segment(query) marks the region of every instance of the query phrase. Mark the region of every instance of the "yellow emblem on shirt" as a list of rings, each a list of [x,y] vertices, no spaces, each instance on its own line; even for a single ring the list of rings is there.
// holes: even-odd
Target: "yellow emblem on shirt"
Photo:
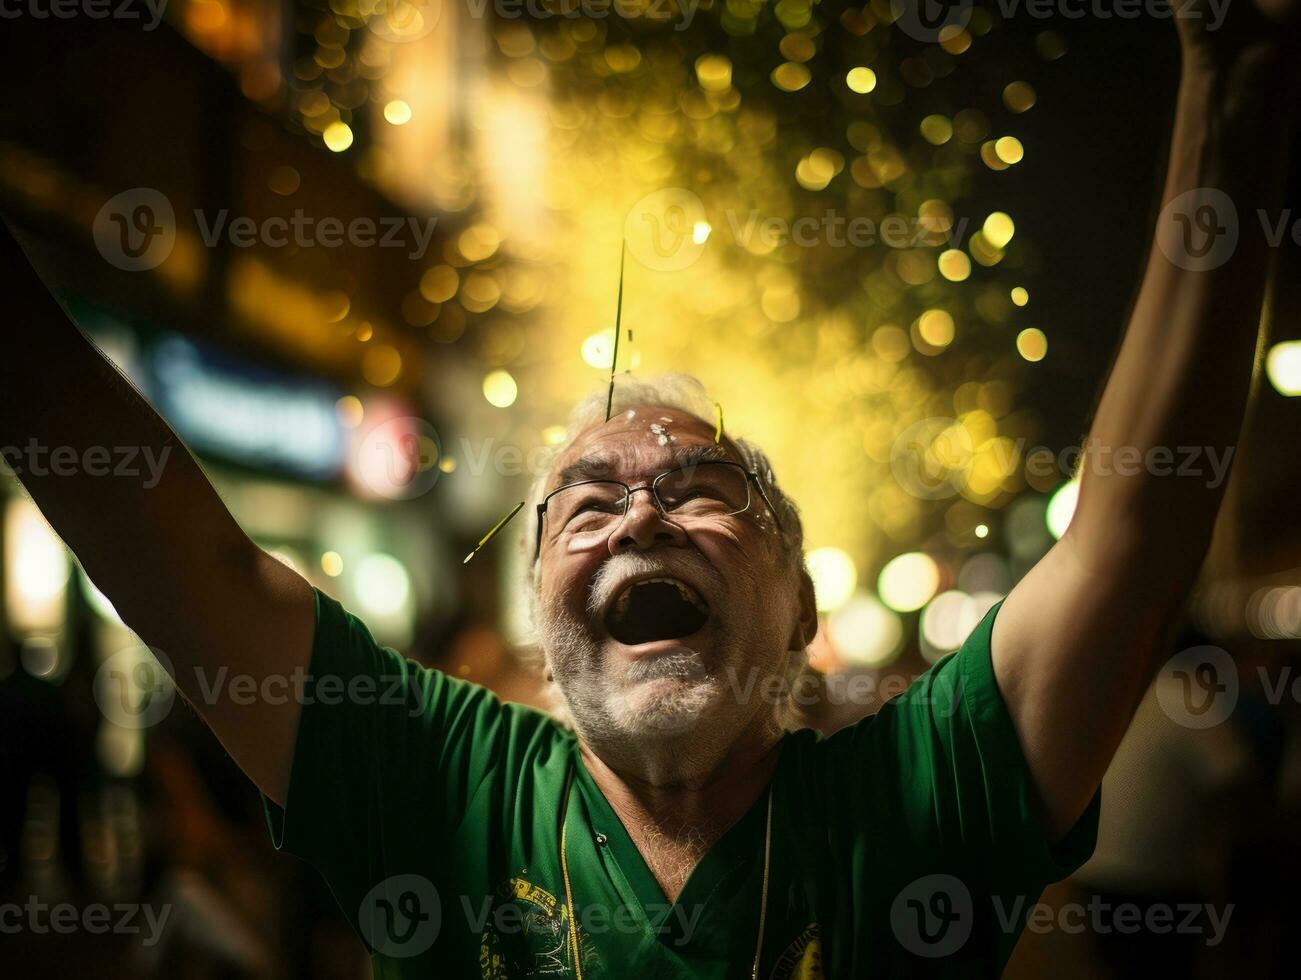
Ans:
[[[822,955],[818,923],[810,924],[786,949],[779,958],[770,975],[770,980],[823,980]]]

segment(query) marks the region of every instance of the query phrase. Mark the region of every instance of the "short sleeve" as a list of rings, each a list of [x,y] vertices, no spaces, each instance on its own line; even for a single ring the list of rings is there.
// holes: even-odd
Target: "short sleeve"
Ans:
[[[1097,793],[1078,822],[1056,843],[1046,829],[1035,784],[1005,702],[995,680],[990,640],[1000,603],[991,608],[957,652],[940,661],[877,714],[826,740],[840,770],[858,766],[871,777],[872,792],[855,791],[860,816],[898,829],[900,839],[964,880],[973,890],[992,895],[1038,895],[1044,886],[1067,876],[1089,858],[1096,841],[1100,797]]]
[[[401,872],[414,851],[412,840],[440,840],[456,831],[477,792],[509,759],[512,744],[545,734],[546,716],[518,705],[503,705],[489,690],[420,665],[375,642],[365,625],[319,589],[316,593],[316,623],[310,667],[296,688],[302,704],[285,807],[263,800],[275,848],[303,858],[320,870],[344,911],[356,910],[366,892],[385,877]]]

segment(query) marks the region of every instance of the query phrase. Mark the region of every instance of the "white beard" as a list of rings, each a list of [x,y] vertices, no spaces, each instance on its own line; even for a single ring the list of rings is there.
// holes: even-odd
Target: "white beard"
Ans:
[[[575,728],[589,739],[630,738],[642,735],[677,733],[698,722],[720,693],[718,678],[707,671],[700,653],[684,648],[632,663],[617,686],[604,671],[602,650],[581,625],[552,610],[543,610],[539,618],[539,635],[565,705]]]

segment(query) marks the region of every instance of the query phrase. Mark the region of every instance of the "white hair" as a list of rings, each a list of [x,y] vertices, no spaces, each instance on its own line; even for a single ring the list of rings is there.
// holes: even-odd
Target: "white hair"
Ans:
[[[525,504],[526,525],[521,541],[524,590],[528,598],[528,631],[533,643],[526,659],[541,668],[544,657],[538,631],[540,558],[534,554],[538,531],[537,506],[546,494],[556,460],[560,459],[579,436],[601,422],[615,414],[633,408],[653,406],[677,409],[713,426],[717,407],[698,378],[685,373],[670,373],[643,380],[624,373],[617,377],[611,398],[607,387],[593,392],[573,406],[566,426],[565,439],[548,457],[548,462],[535,477]],[[803,547],[803,525],[797,505],[780,488],[767,454],[755,443],[728,433],[724,437],[738,452],[744,465],[755,474],[779,518],[782,548],[793,576],[807,573]],[[782,727],[791,730],[807,727],[799,704],[791,695],[809,689],[807,649],[791,654],[785,677],[784,694],[777,708]],[[562,723],[572,724],[560,696],[552,696],[552,712]]]

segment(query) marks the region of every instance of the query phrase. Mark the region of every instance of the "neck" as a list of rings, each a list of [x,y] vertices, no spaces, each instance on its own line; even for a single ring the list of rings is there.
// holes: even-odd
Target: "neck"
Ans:
[[[580,749],[586,768],[628,828],[649,825],[668,837],[710,835],[711,827],[723,831],[743,815],[766,788],[775,768],[783,732],[776,724],[758,724],[738,738],[711,749],[709,739],[694,738],[672,739],[656,745],[594,742],[580,736]]]
[[[669,901],[676,901],[698,861],[721,836],[744,815],[767,788],[778,761],[782,732],[774,725],[731,743],[709,766],[701,766],[698,753],[677,752],[662,752],[631,754],[594,747],[580,736],[579,743],[582,760],[599,788],[614,809]]]

